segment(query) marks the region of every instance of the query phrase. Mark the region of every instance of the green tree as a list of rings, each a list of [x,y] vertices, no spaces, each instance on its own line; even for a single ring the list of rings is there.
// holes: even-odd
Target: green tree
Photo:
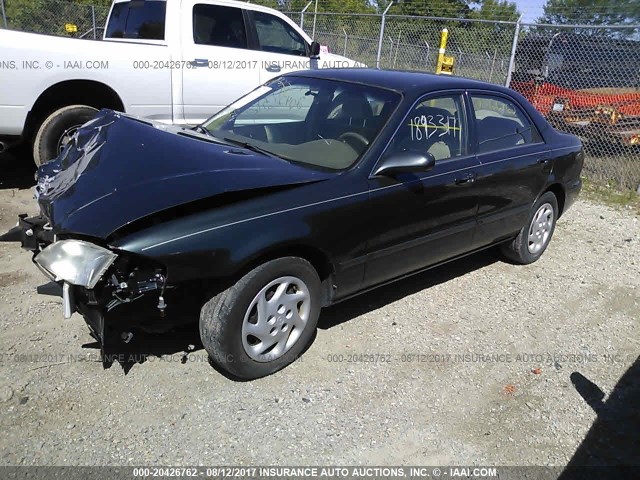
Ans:
[[[544,15],[537,20],[541,23],[562,24],[583,24],[596,26],[618,24],[635,24],[640,23],[640,0],[629,0],[622,2],[618,0],[547,0],[544,9]]]
[[[471,11],[470,18],[489,20],[514,21],[518,20],[520,13],[515,2],[511,2],[507,0],[483,0],[479,2],[480,7]]]
[[[57,35],[76,36],[91,30],[93,26],[93,14],[91,6],[95,6],[96,22],[98,26],[103,26],[108,10],[106,4],[110,5],[110,1],[104,0],[83,0],[75,1],[53,0],[4,0],[9,28],[31,32]],[[64,30],[67,23],[75,24],[78,28],[77,34],[69,34]]]
[[[420,16],[432,16],[452,18],[465,18],[469,16],[471,12],[470,4],[470,0],[400,0],[392,8],[390,13],[405,15]],[[387,4],[385,1],[384,5],[385,9]]]
[[[317,0],[317,11],[320,12],[343,13],[375,13],[376,10],[375,5],[366,0]],[[309,0],[289,0],[284,4],[289,7],[285,9],[298,12],[306,6]],[[307,13],[311,13],[315,12],[316,3],[315,0],[307,10]]]
[[[465,25],[464,31],[458,31],[459,43],[467,46],[466,49],[473,51],[476,46],[478,50],[506,54],[510,51],[513,37],[515,30],[515,25],[511,24],[486,22],[472,22]],[[520,14],[515,3],[504,0],[483,0],[480,4],[479,8],[473,10],[469,17],[470,19],[483,20],[490,20],[516,22],[520,16]]]

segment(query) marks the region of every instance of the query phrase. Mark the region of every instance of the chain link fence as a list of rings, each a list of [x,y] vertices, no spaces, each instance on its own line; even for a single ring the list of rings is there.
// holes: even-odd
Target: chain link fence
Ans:
[[[305,17],[304,28],[314,39],[328,46],[332,52],[354,59],[373,67],[407,70],[435,71],[442,29],[446,28],[452,32],[446,53],[456,58],[455,74],[459,75],[504,84],[506,79],[515,27],[514,22],[493,22],[431,17],[410,17],[394,15],[385,16],[384,29],[381,15],[355,14],[350,15],[325,13],[315,15],[307,13]]]
[[[518,41],[514,61],[514,72],[509,86],[523,94],[556,128],[578,135],[583,141],[587,155],[584,174],[593,181],[628,189],[637,189],[640,182],[640,44],[637,27],[604,27],[582,26],[563,27],[531,24],[524,26]]]
[[[31,0],[27,2],[16,3],[9,1],[3,2],[5,16],[0,22],[0,28],[5,26],[10,29],[36,33],[77,38],[101,39],[109,11],[109,7],[104,7],[59,0]],[[78,30],[69,32],[65,29],[66,24],[75,25]]]
[[[526,24],[518,22],[370,14],[300,12],[284,12],[314,39],[329,47],[330,51],[374,67],[435,72],[442,29],[447,28],[450,36],[445,54],[455,59],[454,74],[509,86],[523,94],[556,128],[582,137],[587,155],[584,172],[589,179],[622,189],[637,189],[640,183],[640,26],[569,26]],[[8,28],[46,34],[100,39],[109,8],[58,0],[33,0],[19,3],[19,10],[8,3],[5,14]],[[65,24],[76,24],[77,32],[67,33]]]
[[[517,22],[380,15],[323,13],[305,13],[303,26],[308,34],[337,53],[374,67],[435,72],[442,29],[447,28],[449,37],[446,54],[455,58],[454,74],[508,86],[520,92],[558,129],[578,135],[585,145],[586,155],[584,174],[592,181],[622,189],[640,189],[640,26],[568,26],[525,24]]]

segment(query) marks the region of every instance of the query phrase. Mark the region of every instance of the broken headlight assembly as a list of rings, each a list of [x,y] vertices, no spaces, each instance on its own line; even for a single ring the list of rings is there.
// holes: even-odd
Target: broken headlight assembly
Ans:
[[[55,281],[64,281],[70,284],[84,287],[89,289],[93,289],[102,276],[117,258],[116,254],[107,249],[85,241],[68,239],[58,241],[48,246],[34,258],[35,263],[51,278]]]

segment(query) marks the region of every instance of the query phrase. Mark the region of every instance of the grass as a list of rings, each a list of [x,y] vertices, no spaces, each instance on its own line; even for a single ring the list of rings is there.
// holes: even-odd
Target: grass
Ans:
[[[640,215],[640,195],[632,190],[621,190],[615,185],[604,184],[591,181],[587,178],[583,177],[583,185],[582,194],[584,198],[616,208],[622,208],[632,210],[638,215]]]

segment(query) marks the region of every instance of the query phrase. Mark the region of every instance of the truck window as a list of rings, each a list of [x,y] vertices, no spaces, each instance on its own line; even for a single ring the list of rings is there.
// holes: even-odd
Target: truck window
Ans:
[[[148,0],[144,1],[136,0],[114,3],[106,32],[106,38],[124,38],[154,40],[164,40],[165,32],[166,2],[163,0]]]
[[[278,17],[262,12],[253,11],[252,14],[256,29],[261,50],[263,51],[300,56],[306,56],[306,43],[295,29]]]
[[[207,45],[247,49],[247,36],[241,9],[237,8],[217,5],[200,4],[196,4],[193,9],[193,38],[195,44]]]

